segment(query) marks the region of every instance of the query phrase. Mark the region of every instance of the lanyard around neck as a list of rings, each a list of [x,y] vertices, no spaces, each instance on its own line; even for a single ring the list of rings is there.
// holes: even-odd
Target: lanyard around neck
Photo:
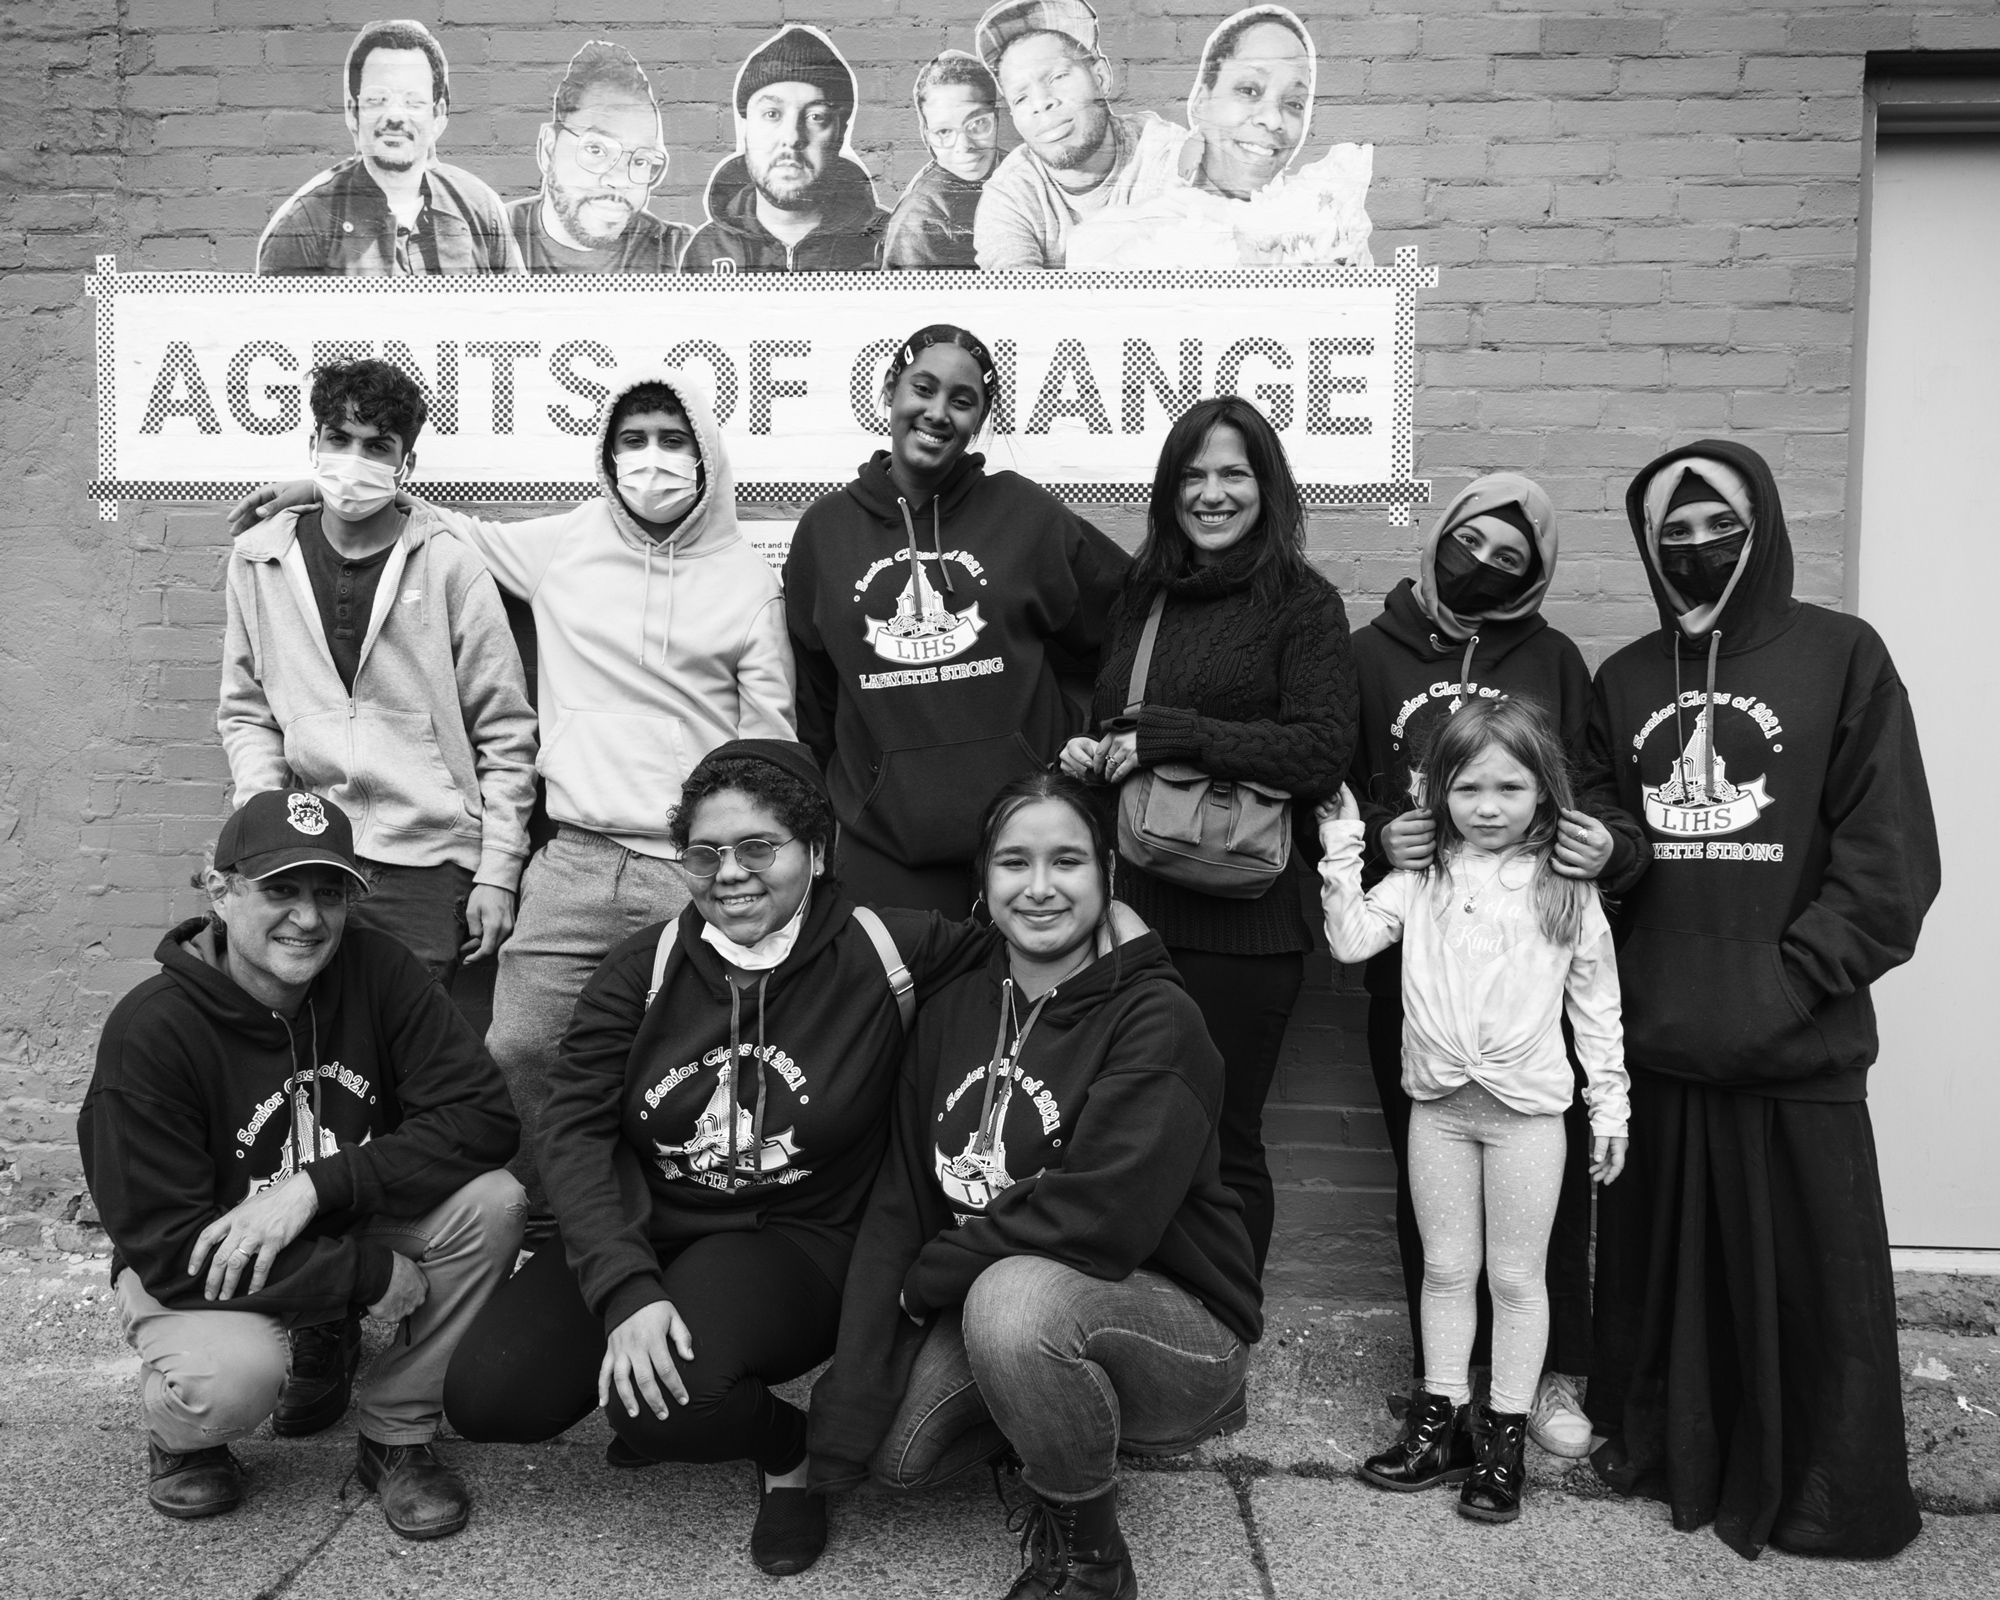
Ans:
[[[1026,1041],[1046,1004],[1056,991],[1052,987],[1035,1001],[1009,1047],[1007,1036],[1013,1017],[1014,980],[1003,979],[999,1023],[993,1052],[988,1064],[977,1139],[973,1148],[981,1155],[991,1155],[1011,1094],[1019,1060]]]

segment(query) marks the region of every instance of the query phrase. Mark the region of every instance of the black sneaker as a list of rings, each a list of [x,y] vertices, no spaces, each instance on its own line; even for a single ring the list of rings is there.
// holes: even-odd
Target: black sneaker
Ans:
[[[749,1545],[754,1563],[765,1573],[776,1576],[792,1575],[810,1568],[823,1552],[829,1534],[825,1497],[809,1489],[793,1487],[766,1488],[762,1471],[756,1476],[760,1493],[759,1506]]]
[[[353,1310],[341,1321],[294,1329],[290,1335],[290,1365],[287,1379],[271,1419],[272,1431],[282,1437],[304,1437],[324,1430],[339,1421],[349,1406],[361,1348],[361,1312]]]

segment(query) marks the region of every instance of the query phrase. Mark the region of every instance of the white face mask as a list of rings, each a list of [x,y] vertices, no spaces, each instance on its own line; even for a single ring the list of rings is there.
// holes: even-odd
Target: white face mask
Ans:
[[[697,497],[698,457],[692,452],[668,452],[654,445],[614,454],[617,488],[631,510],[644,520],[655,523],[671,522],[690,508]]]
[[[749,946],[739,945],[711,923],[704,922],[702,939],[737,968],[748,971],[768,971],[776,968],[790,955],[798,940],[811,900],[811,891],[809,886],[797,910],[789,921]]]
[[[391,503],[399,486],[399,472],[383,462],[348,453],[322,457],[315,449],[313,457],[313,479],[323,505],[349,524],[364,521]]]

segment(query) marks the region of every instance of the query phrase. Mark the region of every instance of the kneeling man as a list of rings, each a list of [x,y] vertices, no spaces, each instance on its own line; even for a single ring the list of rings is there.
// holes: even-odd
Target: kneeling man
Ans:
[[[172,929],[156,951],[162,970],[123,998],[107,1022],[77,1127],[84,1169],[112,1245],[116,1300],[127,1337],[139,1353],[154,1508],[171,1517],[200,1517],[232,1509],[243,1497],[242,1470],[227,1446],[272,1416],[278,1433],[315,1432],[343,1414],[358,1354],[362,1313],[398,1326],[359,1395],[358,1481],[379,1493],[390,1528],[407,1539],[439,1538],[465,1526],[468,1492],[432,1452],[448,1356],[486,1298],[509,1275],[519,1244],[526,1196],[504,1167],[518,1145],[519,1127],[497,1067],[423,966],[391,937],[347,926],[350,902],[366,889],[346,815],[311,792],[275,790],[252,796],[225,823],[202,881],[213,911]]]

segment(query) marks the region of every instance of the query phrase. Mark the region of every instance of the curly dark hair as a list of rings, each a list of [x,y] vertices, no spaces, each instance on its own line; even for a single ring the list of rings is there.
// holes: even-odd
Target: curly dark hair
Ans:
[[[694,817],[704,799],[724,791],[738,793],[769,810],[792,835],[809,847],[819,846],[829,867],[821,882],[830,882],[835,818],[829,802],[798,778],[767,761],[748,757],[728,757],[700,762],[683,787],[680,802],[668,816],[668,840],[678,852],[687,849]]]
[[[344,425],[350,419],[396,435],[406,453],[413,448],[427,417],[427,405],[421,388],[408,374],[385,360],[363,359],[347,363],[318,366],[311,373],[310,403],[316,427]]]

